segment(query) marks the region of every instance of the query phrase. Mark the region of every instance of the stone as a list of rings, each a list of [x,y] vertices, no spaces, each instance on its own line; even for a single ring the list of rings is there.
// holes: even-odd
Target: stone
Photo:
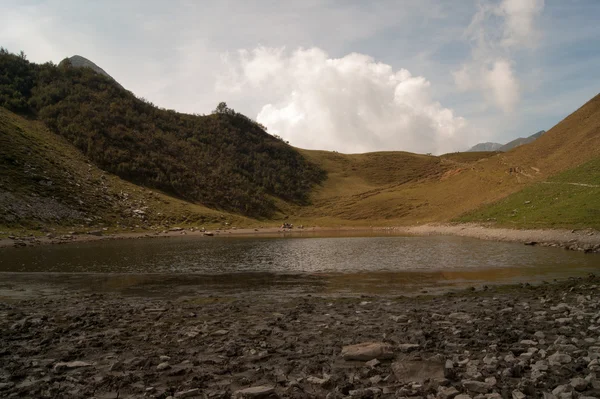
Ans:
[[[552,394],[556,396],[561,396],[563,393],[567,393],[572,391],[572,386],[568,385],[564,384],[566,385],[560,385],[556,387],[552,390]]]
[[[394,354],[392,348],[389,344],[378,342],[367,342],[343,347],[341,353],[342,358],[346,360],[351,360],[368,361],[374,359],[390,359],[394,357]]]
[[[518,390],[513,390],[512,393],[512,399],[525,399],[526,397],[526,395]]]
[[[469,314],[462,312],[458,312],[454,313],[451,313],[448,317],[449,319],[461,321],[467,321],[471,320],[471,316]]]
[[[465,394],[461,394],[454,397],[456,398],[453,399],[471,399],[473,398],[469,395]]]
[[[307,377],[306,380],[309,383],[321,386],[325,386],[326,385],[330,382],[331,378],[330,376],[326,375],[325,374],[324,378],[320,378],[312,376]]]
[[[454,369],[454,365],[453,361],[448,359],[445,363],[444,368],[444,377],[451,380],[455,379],[457,375],[456,374],[456,370]]]
[[[570,384],[575,390],[579,391],[583,391],[587,388],[588,384],[588,381],[580,377],[575,377],[577,378],[573,378],[570,382]]]
[[[162,362],[164,363],[160,363],[156,368],[157,371],[162,371],[167,370],[171,368],[170,364],[167,362]]]
[[[483,382],[472,380],[464,380],[462,383],[463,385],[468,391],[478,393],[482,393],[484,394],[488,392],[491,388],[490,384]]]
[[[271,395],[275,392],[274,388],[271,386],[254,386],[256,387],[251,387],[239,390],[234,393],[234,398],[262,398]]]
[[[568,354],[563,354],[558,352],[554,354],[549,356],[548,359],[550,365],[558,365],[571,363],[572,359]]]
[[[452,399],[456,397],[459,393],[459,392],[455,387],[449,386],[451,387],[446,387],[440,386],[437,393],[436,398],[439,399]]]
[[[422,383],[426,380],[442,379],[445,375],[443,366],[441,362],[432,360],[424,360],[420,361],[402,361],[394,362],[391,366],[392,371],[398,382],[413,382]]]
[[[376,359],[373,359],[365,363],[366,366],[373,368],[380,364],[380,361]]]
[[[398,347],[399,350],[403,352],[408,352],[419,349],[421,345],[417,344],[399,344]]]
[[[70,369],[74,369],[78,368],[89,367],[93,365],[90,363],[85,362],[81,361],[73,361],[71,362],[60,362],[56,364],[55,363],[54,370],[58,372],[59,372]]]
[[[187,398],[191,397],[198,396],[201,394],[201,390],[196,388],[194,389],[192,389],[184,391],[176,392],[174,396],[174,398]]]

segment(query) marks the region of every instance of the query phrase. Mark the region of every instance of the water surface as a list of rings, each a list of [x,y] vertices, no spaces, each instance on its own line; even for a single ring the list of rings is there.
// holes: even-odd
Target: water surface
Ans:
[[[531,247],[520,244],[478,240],[469,238],[440,236],[427,237],[385,236],[339,237],[192,237],[104,241],[0,250],[0,280],[6,283],[29,280],[75,284],[94,290],[114,290],[134,293],[257,290],[267,290],[291,292],[371,293],[399,294],[450,287],[522,281],[534,282],[600,272],[600,256],[552,248]]]

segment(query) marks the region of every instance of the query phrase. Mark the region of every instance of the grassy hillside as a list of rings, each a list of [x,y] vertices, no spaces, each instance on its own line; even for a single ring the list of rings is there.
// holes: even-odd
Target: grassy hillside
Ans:
[[[133,183],[162,190],[184,199],[211,207],[257,217],[268,217],[276,211],[273,197],[296,204],[307,204],[312,187],[322,181],[325,176],[325,172],[307,161],[293,148],[265,132],[259,124],[224,106],[212,115],[196,116],[158,108],[123,89],[111,79],[88,68],[76,68],[65,62],[58,66],[49,63],[41,65],[30,63],[23,57],[0,50],[0,106],[42,121],[54,132],[64,137],[81,151],[96,165]]]
[[[520,191],[490,205],[464,215],[455,220],[461,222],[491,222],[502,226],[524,228],[537,228],[558,227],[575,228],[589,227],[600,229],[600,157],[580,166],[558,174],[544,181],[536,183]]]
[[[293,210],[300,220],[335,225],[393,225],[448,221],[520,191],[557,173],[574,168],[583,163],[600,157],[600,96],[597,96],[532,143],[526,144],[505,153],[456,153],[435,157],[399,152],[348,155],[319,151],[303,151],[304,156],[328,171],[328,179],[313,193],[311,206]],[[562,216],[549,214],[549,218],[555,217],[557,223],[565,225],[571,222],[560,222]]]
[[[147,228],[163,229],[168,226],[179,223],[212,226],[228,223],[237,225],[251,223],[247,219],[185,202],[162,193],[137,186],[101,170],[94,166],[66,140],[50,131],[40,122],[28,120],[0,107],[0,230],[19,228],[30,230],[47,226],[92,229],[108,226],[124,229]]]

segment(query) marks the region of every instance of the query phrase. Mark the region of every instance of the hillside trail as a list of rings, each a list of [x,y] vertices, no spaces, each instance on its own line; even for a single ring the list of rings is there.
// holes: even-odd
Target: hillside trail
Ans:
[[[588,184],[584,183],[568,182],[558,182],[544,181],[540,183],[547,184],[561,184],[577,186],[583,187],[596,188],[600,188],[600,185]]]

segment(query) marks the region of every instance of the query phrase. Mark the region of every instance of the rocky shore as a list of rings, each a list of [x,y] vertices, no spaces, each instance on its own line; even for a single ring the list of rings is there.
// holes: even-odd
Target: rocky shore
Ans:
[[[539,285],[501,286],[428,297],[376,297],[302,296],[290,297],[242,294],[228,297],[186,297],[169,299],[72,292],[29,300],[0,299],[0,397],[73,398],[407,398],[465,399],[470,398],[600,398],[600,278],[593,277]]]

